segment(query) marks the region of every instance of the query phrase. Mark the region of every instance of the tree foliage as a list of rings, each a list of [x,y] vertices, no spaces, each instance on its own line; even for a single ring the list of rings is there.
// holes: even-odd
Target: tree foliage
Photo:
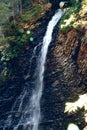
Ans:
[[[8,18],[10,16],[10,12],[9,7],[6,3],[0,2],[0,24],[4,23]]]

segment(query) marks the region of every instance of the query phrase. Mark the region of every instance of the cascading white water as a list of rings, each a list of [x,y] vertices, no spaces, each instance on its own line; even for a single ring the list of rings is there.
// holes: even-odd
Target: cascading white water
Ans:
[[[20,125],[23,125],[23,130],[29,130],[31,129],[30,127],[32,126],[32,130],[38,130],[38,127],[41,117],[40,102],[42,94],[43,88],[43,82],[45,66],[46,58],[47,53],[49,45],[52,40],[52,34],[53,30],[57,23],[59,21],[63,14],[63,10],[61,9],[60,8],[52,18],[49,23],[47,27],[47,30],[45,35],[43,39],[43,42],[38,44],[34,49],[32,57],[31,56],[30,67],[31,67],[33,58],[35,57],[37,48],[42,45],[42,49],[41,50],[38,58],[36,71],[35,73],[36,79],[35,83],[36,85],[31,97],[30,102],[28,102],[24,107],[24,102],[26,101],[25,99],[27,98],[28,94],[28,90],[26,89],[25,88],[15,102],[12,108],[11,113],[12,114],[8,115],[7,119],[4,123],[3,122],[4,126],[3,130],[5,130],[6,127],[11,127],[9,126],[15,125],[14,130],[18,130]],[[16,126],[15,123],[13,121],[14,116],[16,119],[15,114],[19,114],[17,115],[22,117],[17,117],[20,118],[18,124]],[[30,74],[30,70],[31,68],[29,68],[28,76]]]
[[[38,130],[38,125],[41,117],[40,104],[40,100],[42,95],[43,87],[43,81],[44,75],[45,65],[46,57],[49,45],[52,39],[52,33],[54,28],[62,16],[63,14],[63,10],[61,9],[59,9],[57,13],[56,11],[56,13],[52,18],[47,27],[47,30],[45,35],[43,39],[43,43],[41,51],[39,55],[37,66],[36,73],[35,73],[37,78],[36,79],[36,80],[35,84],[36,82],[35,90],[34,90],[31,98],[30,105],[32,110],[31,121],[33,126],[32,130]]]

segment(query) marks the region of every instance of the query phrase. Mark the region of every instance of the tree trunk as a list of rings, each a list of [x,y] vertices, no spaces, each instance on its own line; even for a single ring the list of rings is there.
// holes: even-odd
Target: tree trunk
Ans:
[[[21,18],[22,15],[22,0],[19,0],[19,12]]]
[[[12,9],[12,13],[13,19],[15,19],[15,15],[14,6],[14,0],[11,0],[11,4],[10,2]]]

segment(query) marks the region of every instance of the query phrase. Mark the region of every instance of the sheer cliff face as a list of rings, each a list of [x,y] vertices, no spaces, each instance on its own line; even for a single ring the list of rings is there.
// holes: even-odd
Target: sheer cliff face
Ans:
[[[85,76],[86,76],[87,72],[87,38],[86,40],[87,34],[86,36],[87,30],[84,28],[83,28],[79,30],[73,29],[72,29],[68,32],[66,33],[68,34],[64,34],[61,32],[59,32],[58,37],[57,43],[55,48],[54,50],[54,54],[56,58],[60,63],[64,69],[64,73],[66,78],[66,80],[70,80],[68,78],[72,77],[72,76],[77,75],[81,77],[82,75]],[[77,80],[76,78],[75,80]]]
[[[71,29],[67,34],[64,34],[60,31],[57,38],[56,45],[53,49],[51,49],[50,55],[52,55],[48,64],[50,66],[49,69],[51,68],[52,73],[53,72],[58,72],[54,74],[56,75],[51,75],[50,79],[53,85],[58,87],[62,89],[62,93],[60,92],[61,93],[60,100],[64,93],[68,96],[64,96],[66,102],[68,99],[73,100],[74,100],[76,96],[77,98],[79,94],[86,93],[87,89],[86,88],[87,80],[86,82],[87,72],[87,44],[86,33],[87,30],[82,29],[79,31],[75,29]],[[84,37],[84,42],[83,40]],[[73,93],[73,98],[72,96]],[[52,76],[52,80],[51,78]],[[49,71],[50,73],[50,70]],[[63,87],[60,87],[61,86]],[[63,90],[64,89],[66,90]]]
[[[86,89],[86,84],[87,84],[86,80],[87,74],[87,28],[86,26],[87,22],[83,25],[81,24],[78,29],[73,28],[68,31],[67,33],[63,33],[62,31],[59,31],[56,39],[56,44],[54,46],[50,47],[48,54],[48,56],[47,69],[49,65],[50,66],[48,72],[50,72],[48,73],[59,70],[57,71],[59,72],[58,76],[56,75],[57,78],[59,76],[61,80],[61,76],[62,76],[62,83],[60,80],[60,84],[64,83],[63,82],[66,83],[67,86],[70,86],[70,93],[72,93],[72,92],[77,95],[83,93],[81,92],[85,93]],[[58,80],[57,82],[59,82]]]
[[[56,37],[55,40],[53,40],[49,48],[47,59],[45,74],[44,83],[45,85],[42,99],[46,101],[42,103],[42,112],[43,110],[45,114],[44,114],[46,119],[50,119],[52,118],[54,120],[53,127],[56,130],[59,128],[59,130],[66,128],[67,123],[70,122],[77,122],[78,126],[79,124],[81,125],[81,129],[84,128],[84,121],[82,118],[83,113],[81,110],[79,114],[71,114],[70,116],[66,116],[64,113],[65,102],[70,101],[74,102],[77,98],[78,100],[78,96],[87,92],[87,86],[86,88],[87,82],[87,38],[87,29],[86,25],[87,23],[83,24],[80,24],[78,29],[73,28],[68,31],[67,33],[63,33],[63,32],[59,30],[57,34],[53,34],[57,36]]]

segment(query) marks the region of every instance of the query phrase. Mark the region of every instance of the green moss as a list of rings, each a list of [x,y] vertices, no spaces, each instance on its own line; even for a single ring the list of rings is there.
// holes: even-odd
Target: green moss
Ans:
[[[64,31],[62,32],[66,32],[71,28],[72,28],[74,23],[75,23],[78,18],[80,9],[81,9],[81,2],[80,1],[74,2],[77,0],[71,0],[73,4],[72,3],[73,6],[66,9],[65,10],[64,16],[62,18],[60,22],[60,30]]]
[[[64,27],[60,30],[64,32],[62,33],[66,33],[74,27],[71,25]]]

